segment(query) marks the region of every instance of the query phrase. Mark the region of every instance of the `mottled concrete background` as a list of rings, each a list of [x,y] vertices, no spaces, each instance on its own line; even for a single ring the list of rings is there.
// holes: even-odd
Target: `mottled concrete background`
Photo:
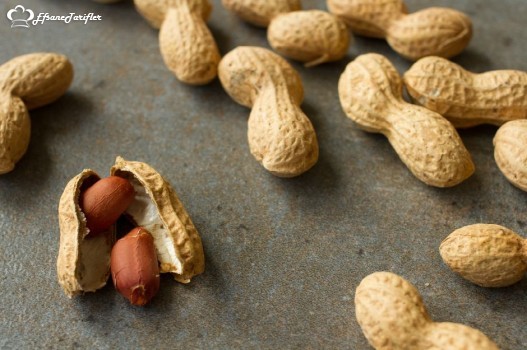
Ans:
[[[347,63],[361,53],[378,52],[387,55],[402,73],[411,64],[398,56],[383,41],[357,38],[344,61],[310,69],[293,62],[304,80],[306,96],[302,107],[317,129],[321,153],[319,162],[311,171],[295,179],[279,179],[266,172],[250,155],[246,139],[248,110],[236,104],[225,94],[217,80],[208,86],[191,87],[180,84],[164,66],[158,48],[157,33],[137,14],[131,1],[105,6],[86,0],[3,0],[0,5],[0,63],[20,54],[37,51],[52,51],[66,54],[76,67],[72,88],[58,102],[31,112],[32,134],[29,150],[13,172],[0,177],[0,265],[1,269],[0,340],[1,349],[42,348],[136,348],[369,349],[354,315],[354,290],[362,278],[373,271],[388,270],[402,275],[418,287],[434,320],[459,322],[478,328],[497,342],[502,349],[527,349],[527,279],[507,289],[482,289],[456,276],[443,264],[438,252],[439,244],[453,229],[480,222],[503,224],[525,236],[527,204],[526,194],[509,185],[494,163],[492,140],[496,127],[478,127],[460,133],[478,169],[468,181],[451,189],[429,188],[411,175],[383,136],[362,132],[342,113],[337,96],[337,79]],[[109,285],[99,292],[68,300],[56,281],[55,267],[59,238],[57,215],[58,200],[67,181],[88,166],[106,177],[116,155],[149,163],[174,185],[203,238],[207,264],[205,273],[184,286],[164,275],[159,294],[147,308],[132,307]],[[467,50],[454,60],[476,72],[505,68],[527,70],[526,2],[522,0],[408,0],[410,11],[433,5],[450,6],[469,13],[474,23],[474,36]],[[245,24],[225,10],[217,0],[209,24],[223,54],[239,45],[267,46],[265,31]],[[49,23],[28,29],[11,29],[5,13],[19,3],[34,11],[55,14],[96,12],[104,18],[100,23],[78,24]],[[304,8],[325,8],[325,1],[305,1]]]

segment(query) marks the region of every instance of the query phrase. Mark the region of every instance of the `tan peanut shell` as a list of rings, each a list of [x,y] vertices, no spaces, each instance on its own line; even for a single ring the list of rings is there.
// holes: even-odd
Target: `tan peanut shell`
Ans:
[[[303,89],[300,77],[296,71],[281,57],[267,49],[255,47],[238,47],[227,54],[219,64],[219,77],[224,89],[237,103],[251,108],[248,124],[248,140],[251,153],[266,169],[276,176],[285,177],[291,177],[299,175],[311,168],[318,160],[319,149],[315,131],[310,121],[302,111],[299,106],[303,99]]]
[[[411,60],[416,60],[423,57],[434,55],[448,58],[459,54],[468,44],[472,36],[472,27],[471,20],[464,14],[458,11],[447,8],[432,7],[407,15],[407,8],[402,0],[327,0],[328,7],[331,12],[344,20],[355,34],[379,38],[385,38],[390,46],[397,52],[404,57]]]
[[[217,76],[217,66],[221,58],[215,41],[205,22],[208,18],[212,9],[208,0],[133,0],[139,13],[155,28],[160,28],[159,39],[160,50],[166,65],[176,76],[182,82],[193,85],[200,85],[207,84]]]
[[[145,228],[153,235],[161,273],[172,273],[177,281],[183,283],[189,283],[193,276],[203,273],[205,264],[203,249],[201,239],[195,227],[173,188],[164,178],[151,167],[145,163],[125,160],[121,157],[117,157],[115,164],[111,169],[111,175],[119,176],[128,179],[132,184],[136,192],[136,198],[125,212],[137,225]]]
[[[452,232],[440,245],[440,253],[443,260],[453,271],[472,282],[483,287],[503,287],[511,285],[522,279],[527,271],[527,240],[505,227],[493,224],[475,224],[463,227]]]
[[[65,56],[52,53],[34,53],[16,57],[0,66],[0,175],[13,170],[15,165],[26,152],[30,138],[30,122],[28,110],[40,107],[53,102],[64,94],[70,85],[73,78],[73,67]]]
[[[204,257],[201,239],[191,220],[170,184],[150,166],[144,163],[127,161],[118,156],[115,164],[111,169],[111,175],[123,177],[133,185],[136,194],[134,200],[125,213],[135,224],[148,230],[153,236],[159,262],[161,273],[172,273],[178,282],[189,283],[192,277],[204,271]],[[104,286],[110,273],[110,258],[111,248],[114,241],[114,226],[107,235],[103,233],[87,239],[86,219],[79,206],[79,197],[82,188],[95,182],[99,177],[92,170],[85,170],[69,182],[62,195],[59,206],[60,244],[57,265],[58,279],[66,294],[70,297],[83,292],[91,292]]]
[[[438,57],[425,57],[416,62],[404,75],[404,81],[409,93],[416,102],[425,107],[441,114],[450,121],[458,128],[470,127],[482,124],[488,124],[501,125],[508,121],[519,119],[527,119],[527,72],[515,70],[499,70],[476,74],[467,71],[460,66],[448,60]]]
[[[268,40],[273,49],[285,56],[306,63],[305,67],[311,67],[326,62],[335,61],[340,59],[346,55],[350,40],[350,33],[344,22],[337,17],[329,13],[318,10],[310,10],[306,11],[296,11],[279,15],[274,18],[269,25],[267,33]]]
[[[494,158],[499,168],[505,177],[514,185],[524,191],[527,191],[527,120],[517,120],[508,122],[499,128],[493,140],[494,146]]]
[[[222,0],[222,3],[225,8],[234,13],[245,21],[254,25],[262,27],[267,27],[272,19],[279,14],[293,11],[297,11],[301,9],[301,5],[300,0]]]
[[[455,350],[459,349],[468,350],[498,350],[497,345],[478,330],[461,324],[446,322],[436,322],[432,321],[416,288],[402,277],[390,272],[375,272],[364,278],[356,289],[355,302],[356,318],[368,342],[377,350],[423,350],[448,349]]]
[[[439,187],[449,187],[458,184],[469,177],[474,171],[474,166],[470,156],[456,130],[449,122],[440,115],[424,108],[406,103],[402,97],[402,80],[395,68],[384,56],[377,54],[366,54],[358,57],[348,65],[340,78],[338,90],[341,104],[344,111],[348,117],[357,123],[359,127],[367,131],[381,133],[385,135],[401,159],[415,176],[428,185]]]
[[[88,231],[86,224],[86,219],[79,205],[79,199],[81,191],[99,180],[99,176],[91,170],[86,169],[69,181],[64,190],[60,200],[58,209],[60,232],[60,242],[57,263],[57,269],[58,281],[67,296],[71,297],[84,292],[93,292],[105,286],[110,273],[110,252],[115,238],[114,227],[103,233],[87,239]]]

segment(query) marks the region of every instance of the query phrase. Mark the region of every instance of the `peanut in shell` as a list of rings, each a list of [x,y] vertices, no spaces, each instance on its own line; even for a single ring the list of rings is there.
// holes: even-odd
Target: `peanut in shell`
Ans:
[[[192,277],[204,271],[204,257],[201,239],[191,220],[170,184],[156,171],[146,163],[126,161],[119,156],[111,170],[111,174],[125,178],[133,185],[136,195],[132,203],[124,213],[138,226],[146,227],[153,236],[161,273],[172,273],[178,282],[189,283]],[[80,192],[100,178],[96,173],[88,169],[73,178],[67,185],[61,197],[59,207],[60,242],[57,263],[58,282],[69,297],[86,292],[93,292],[103,287],[107,282],[110,272],[110,255],[112,246],[115,240],[115,224],[107,232],[91,237],[87,237],[86,219],[79,205]]]

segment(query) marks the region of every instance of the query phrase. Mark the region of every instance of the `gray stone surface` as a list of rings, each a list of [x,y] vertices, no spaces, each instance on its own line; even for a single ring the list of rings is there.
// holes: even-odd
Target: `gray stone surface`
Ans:
[[[349,60],[369,51],[384,53],[403,73],[411,64],[398,56],[383,41],[357,38],[344,61],[309,69],[293,62],[303,78],[306,94],[302,107],[317,129],[321,153],[319,163],[309,172],[295,179],[279,179],[266,172],[250,155],[246,139],[248,109],[234,103],[223,91],[218,81],[203,87],[188,87],[178,82],[164,66],[158,48],[157,33],[138,15],[130,1],[106,6],[85,0],[9,0],[0,2],[0,62],[31,51],[52,51],[67,54],[75,66],[75,80],[69,92],[56,103],[31,112],[32,136],[28,152],[12,173],[0,176],[0,258],[2,299],[0,303],[0,349],[50,348],[111,349],[122,348],[223,348],[369,349],[354,316],[354,290],[362,278],[373,271],[386,270],[400,274],[418,287],[434,320],[459,322],[478,328],[496,341],[503,350],[527,349],[527,280],[504,289],[483,289],[454,275],[442,262],[437,249],[442,239],[459,226],[480,222],[503,224],[526,237],[526,194],[508,184],[494,163],[492,140],[496,128],[488,126],[460,132],[478,170],[469,180],[451,189],[429,188],[411,175],[383,136],[362,132],[342,113],[337,96],[337,79]],[[59,240],[57,213],[58,200],[67,181],[88,166],[105,176],[117,155],[151,164],[174,185],[202,236],[206,255],[206,272],[185,286],[163,275],[160,293],[147,308],[132,307],[109,285],[99,292],[68,300],[57,283],[55,267]],[[474,36],[467,50],[454,60],[476,72],[505,68],[527,70],[526,2],[522,0],[453,0],[407,1],[411,10],[433,5],[450,6],[467,12],[474,21]],[[217,0],[209,24],[223,54],[239,45],[267,46],[265,31],[245,24],[226,11]],[[104,18],[100,23],[49,23],[28,29],[11,29],[4,13],[18,3],[34,11],[55,14],[96,12]],[[305,1],[304,8],[326,8],[323,1]]]

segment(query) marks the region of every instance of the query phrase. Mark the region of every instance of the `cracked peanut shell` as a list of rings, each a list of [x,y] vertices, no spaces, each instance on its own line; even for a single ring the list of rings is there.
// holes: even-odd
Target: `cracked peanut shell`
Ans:
[[[128,180],[133,185],[136,195],[125,213],[137,226],[145,227],[153,236],[161,273],[172,273],[178,282],[189,283],[192,277],[204,271],[204,255],[201,239],[191,220],[172,187],[160,174],[147,164],[140,162],[127,161],[119,156],[111,170],[111,175],[119,176]],[[115,240],[115,224],[108,232],[87,239],[86,219],[79,205],[79,197],[82,190],[88,187],[98,180],[99,176],[91,170],[84,170],[67,184],[60,200],[59,208],[60,242],[57,264],[58,281],[69,297],[85,292],[92,292],[103,287],[107,282],[110,272],[110,255],[112,246]]]

